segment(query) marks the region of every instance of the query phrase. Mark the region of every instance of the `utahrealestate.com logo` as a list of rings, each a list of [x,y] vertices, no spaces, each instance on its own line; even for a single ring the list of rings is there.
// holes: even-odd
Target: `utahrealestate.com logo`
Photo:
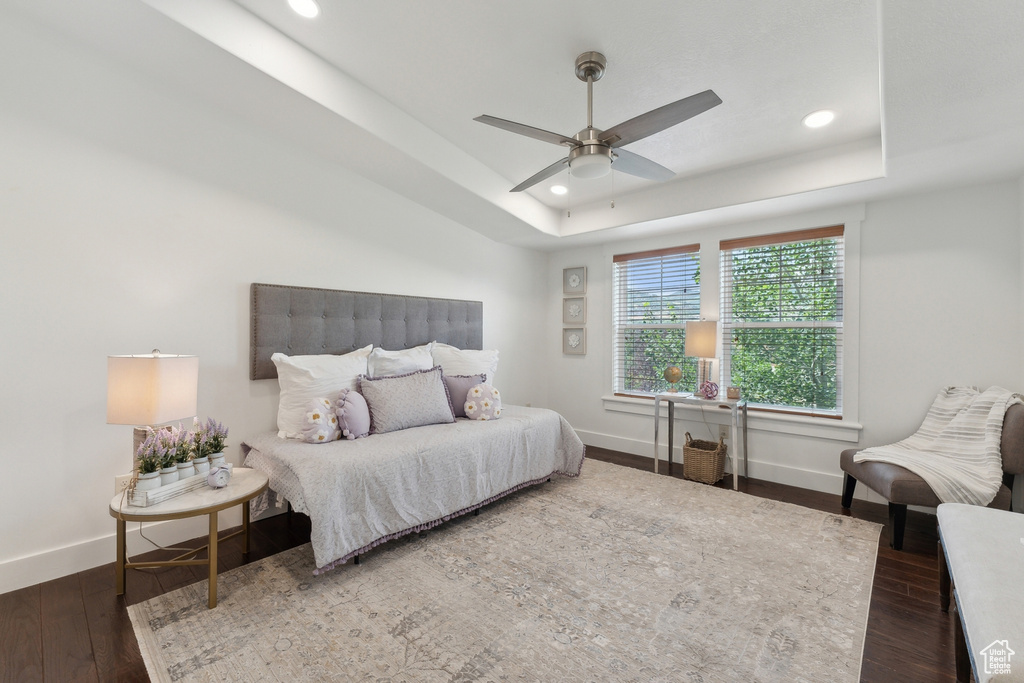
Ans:
[[[985,674],[990,675],[1009,675],[1011,672],[1011,665],[1010,661],[1015,652],[1009,648],[1008,640],[997,640],[978,652],[984,661],[983,669]]]

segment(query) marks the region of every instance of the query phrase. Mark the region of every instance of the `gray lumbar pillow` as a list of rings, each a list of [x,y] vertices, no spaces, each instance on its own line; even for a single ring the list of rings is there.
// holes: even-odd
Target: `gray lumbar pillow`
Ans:
[[[440,365],[429,369],[406,374],[374,378],[363,376],[359,377],[359,390],[368,405],[371,421],[371,434],[384,433],[428,424],[451,423],[455,421],[446,384],[443,380]]]

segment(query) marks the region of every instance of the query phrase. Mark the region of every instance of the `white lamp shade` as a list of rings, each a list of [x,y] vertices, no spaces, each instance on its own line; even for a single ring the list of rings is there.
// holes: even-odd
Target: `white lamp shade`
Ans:
[[[717,332],[717,321],[688,321],[686,324],[684,354],[689,357],[708,358],[716,358]]]
[[[107,424],[156,425],[197,415],[198,357],[155,353],[146,355],[108,356]]]

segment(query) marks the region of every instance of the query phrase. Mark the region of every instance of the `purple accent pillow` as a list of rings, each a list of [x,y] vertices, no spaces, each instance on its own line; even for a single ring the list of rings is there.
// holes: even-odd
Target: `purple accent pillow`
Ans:
[[[310,401],[306,409],[302,426],[302,437],[304,441],[311,443],[327,443],[338,439],[340,432],[338,419],[335,413],[335,408],[331,400],[326,398],[318,398]]]
[[[481,383],[470,388],[464,407],[467,417],[474,420],[486,421],[500,418],[502,412],[500,394],[498,390],[489,384]]]
[[[368,406],[363,396],[358,391],[346,389],[342,391],[336,403],[336,410],[341,438],[350,440],[367,436],[370,431],[370,418]]]
[[[469,390],[474,386],[483,383],[487,379],[483,373],[474,375],[443,375],[444,380],[447,387],[452,408],[455,417],[466,417],[465,404]]]

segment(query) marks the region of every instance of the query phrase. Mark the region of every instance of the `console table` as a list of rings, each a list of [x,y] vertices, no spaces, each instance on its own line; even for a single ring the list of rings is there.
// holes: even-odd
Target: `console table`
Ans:
[[[734,489],[738,489],[738,468],[737,445],[739,441],[740,423],[742,417],[742,441],[744,476],[748,476],[747,439],[747,399],[708,399],[690,394],[661,392],[655,395],[654,412],[655,419],[654,432],[654,451],[655,473],[659,468],[659,438],[660,408],[662,400],[667,403],[668,421],[668,470],[670,475],[672,470],[672,456],[674,444],[674,408],[676,404],[695,405],[707,408],[728,408],[731,412],[731,460]]]
[[[217,603],[217,547],[219,542],[241,533],[244,537],[243,554],[249,554],[249,501],[268,487],[268,476],[253,469],[234,467],[228,486],[216,489],[205,486],[149,507],[138,507],[128,504],[125,496],[118,494],[110,502],[109,513],[117,522],[116,594],[123,595],[125,591],[126,569],[138,568],[192,565],[209,565],[209,585],[208,608],[214,608]],[[181,519],[209,514],[209,536],[208,545],[187,552],[171,560],[141,562],[129,561],[126,551],[126,521],[148,522]],[[218,512],[237,505],[242,505],[243,529],[218,538]],[[206,559],[188,559],[204,549],[208,549]]]

